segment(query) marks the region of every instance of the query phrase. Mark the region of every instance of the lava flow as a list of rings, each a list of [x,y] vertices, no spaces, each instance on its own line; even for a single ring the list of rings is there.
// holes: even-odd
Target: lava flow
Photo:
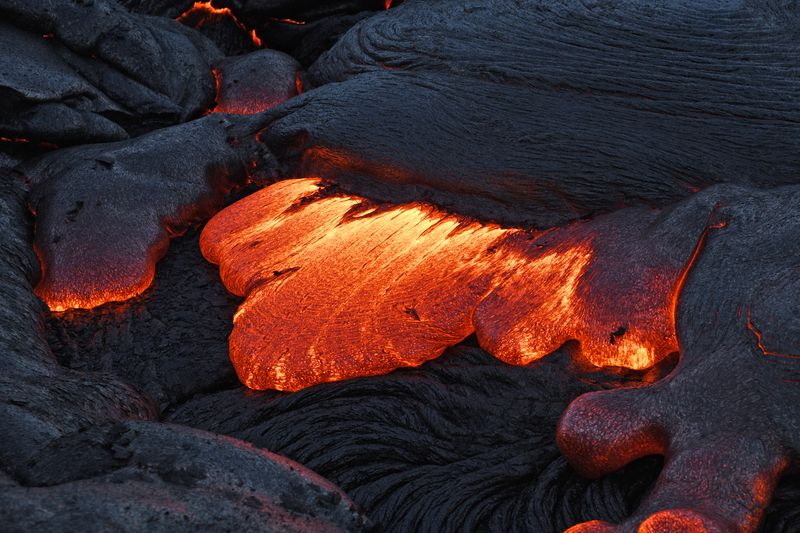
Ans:
[[[218,8],[214,6],[211,0],[203,2],[197,1],[188,9],[176,18],[177,21],[190,26],[196,29],[219,20],[228,20],[245,33],[248,34],[254,46],[258,48],[262,47],[263,43],[255,29],[248,29],[234,14],[228,7]]]
[[[553,351],[571,339],[579,340],[585,362],[602,367],[647,368],[678,348],[672,318],[673,291],[702,233],[664,239],[671,220],[653,211],[633,208],[538,234],[457,217],[426,204],[376,205],[360,197],[327,193],[318,178],[282,181],[234,204],[214,217],[203,231],[200,245],[206,259],[220,265],[221,278],[230,291],[246,298],[235,317],[230,343],[230,356],[242,381],[251,388],[293,391],[323,382],[384,373],[400,367],[416,366],[441,354],[443,350],[476,331],[481,345],[503,361],[524,365]]]

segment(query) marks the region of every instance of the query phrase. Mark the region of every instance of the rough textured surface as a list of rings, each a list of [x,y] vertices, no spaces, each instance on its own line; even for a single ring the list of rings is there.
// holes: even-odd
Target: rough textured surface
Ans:
[[[45,273],[36,291],[53,310],[95,307],[105,302],[125,300],[145,290],[152,282],[156,263],[166,251],[170,238],[183,233],[189,226],[206,218],[221,206],[225,194],[233,188],[244,184],[257,154],[239,145],[232,123],[223,114],[215,114],[192,122],[151,133],[129,141],[71,148],[54,152],[20,167],[26,179],[34,183],[29,202],[37,220],[35,242]]]
[[[417,369],[400,370],[388,375],[327,384],[288,395],[273,392],[253,393],[242,389],[204,395],[182,405],[168,419],[232,435],[295,459],[339,484],[387,531],[416,531],[427,532],[476,530],[560,533],[577,522],[597,518],[619,522],[632,513],[660,470],[660,462],[651,458],[593,482],[579,477],[559,455],[553,440],[554,424],[569,398],[611,383],[605,377],[582,374],[569,368],[565,351],[524,368],[505,365],[475,347],[459,346]],[[800,524],[796,511],[797,479],[780,486],[762,531],[794,531]]]
[[[268,41],[271,46],[289,53],[303,65],[307,67],[314,63],[322,54],[333,46],[339,38],[358,22],[374,15],[375,11],[362,11],[354,13],[345,12],[329,14],[316,19],[307,19],[300,15],[269,18],[263,25],[262,33],[268,36]]]
[[[796,272],[800,272],[800,187],[788,187],[765,192],[735,190],[719,195],[716,217],[725,225],[711,232],[681,293],[677,316],[677,330],[682,350],[681,362],[669,377],[650,387],[586,394],[570,405],[559,425],[558,446],[581,472],[597,477],[649,453],[666,455],[666,462],[660,478],[637,512],[617,530],[636,532],[641,523],[662,523],[664,528],[676,527],[680,521],[703,523],[709,531],[755,531],[781,475],[798,467],[797,459],[800,448],[800,424],[795,407],[800,400],[800,326],[797,296],[800,292]]]
[[[228,294],[220,282],[215,268],[202,258],[198,244],[199,231],[191,230],[185,237],[175,240],[163,261],[158,264],[155,283],[141,295],[126,302],[112,302],[91,310],[75,310],[51,315],[47,325],[48,340],[61,364],[75,370],[111,372],[144,391],[164,410],[197,394],[235,387],[239,385],[228,355],[228,342],[233,316],[240,299]]]
[[[5,488],[0,496],[0,517],[7,531],[121,530],[192,531],[207,529],[304,533],[367,530],[370,525],[342,491],[296,463],[231,439],[171,425],[140,422],[128,422],[110,426],[99,426],[85,432],[67,436],[52,443],[32,461],[24,486]]]
[[[39,274],[29,242],[28,219],[22,199],[21,188],[12,175],[2,173],[0,181],[0,227],[5,228],[0,239],[0,300],[0,343],[2,374],[0,381],[0,516],[5,531],[105,530],[191,531],[225,525],[236,529],[296,532],[365,530],[370,525],[339,489],[297,464],[230,439],[175,426],[122,419],[156,417],[157,409],[147,397],[109,373],[83,372],[58,366],[42,335],[41,315],[45,309],[32,293],[31,281]]]
[[[481,218],[545,226],[630,204],[666,205],[720,180],[768,187],[798,179],[798,7],[794,2],[735,0],[696,2],[470,0],[413,1],[368,18],[360,10],[383,8],[358,1],[242,1],[245,24],[286,26],[285,47],[308,64],[352,22],[364,19],[312,68],[313,91],[261,116],[247,117],[245,135],[269,126],[261,136],[284,162],[284,175],[330,172],[347,190],[392,201],[425,200]],[[580,521],[599,519],[632,527],[649,513],[686,497],[680,461],[692,453],[670,453],[658,489],[635,511],[660,466],[650,459],[594,482],[579,478],[557,454],[553,440],[556,419],[569,399],[598,386],[574,381],[601,380],[546,361],[530,367],[507,367],[474,348],[463,347],[418,369],[315,387],[295,395],[255,394],[231,386],[231,372],[206,376],[221,368],[229,321],[237,302],[212,283],[189,238],[173,248],[153,287],[131,305],[115,304],[98,309],[95,325],[84,311],[50,321],[50,340],[67,370],[55,365],[40,335],[40,306],[30,294],[36,275],[22,202],[0,200],[1,227],[0,344],[3,356],[0,487],[5,491],[0,513],[15,508],[12,518],[38,517],[57,501],[63,518],[86,516],[72,496],[79,489],[106,503],[110,524],[124,511],[112,493],[130,501],[143,477],[154,480],[147,491],[188,510],[202,528],[206,510],[239,513],[246,529],[250,515],[236,489],[209,477],[194,496],[182,485],[193,481],[179,464],[134,450],[142,464],[120,464],[103,446],[120,441],[102,429],[125,415],[153,416],[151,401],[118,379],[142,385],[169,418],[240,436],[301,460],[341,484],[390,530],[456,531],[465,524],[505,531],[559,531]],[[737,439],[762,431],[764,465],[782,456],[769,435],[794,443],[791,405],[761,418],[742,420],[742,413],[793,400],[790,384],[763,380],[794,367],[793,355],[797,310],[787,296],[798,292],[791,275],[775,280],[765,268],[786,267],[787,243],[770,244],[761,231],[791,233],[794,223],[757,193],[742,193],[753,209],[732,198],[728,214],[752,222],[713,230],[699,261],[709,272],[694,271],[686,286],[695,292],[678,329],[691,342],[681,372],[655,390],[659,399],[647,413],[685,413],[685,420],[669,423],[676,441],[696,445],[698,465],[724,464],[708,478],[716,484],[734,464],[744,475],[718,493],[745,502],[757,492],[746,489],[759,465],[747,442],[732,453],[726,439],[713,459],[698,431],[714,442],[732,425],[750,424]],[[12,61],[2,64],[26,97],[2,90],[0,122],[33,134],[34,144],[1,138],[5,168],[30,155],[17,150],[25,144],[42,151],[37,135],[62,135],[61,145],[121,134],[130,135],[184,119],[182,81],[158,98],[137,88],[161,79],[158,68],[189,80],[187,93],[213,97],[213,80],[201,61],[184,70],[167,64],[179,50],[196,57],[219,57],[196,33],[173,22],[124,14],[106,2],[0,1],[6,44],[16,31],[30,32],[11,53],[50,75],[53,84],[25,83]],[[763,530],[793,532],[800,528],[798,478],[790,477],[779,487],[764,518]],[[713,367],[730,388],[706,387],[715,380],[699,380],[701,360],[720,361],[720,350],[741,372]],[[169,26],[165,55],[130,48],[140,36],[148,44],[151,24]],[[716,416],[707,416],[671,400],[673,387],[711,400]],[[726,506],[696,498],[700,512],[716,522],[728,520]],[[173,525],[158,502],[149,516],[139,507],[128,516],[149,517],[166,528]],[[753,304],[734,321],[726,294]],[[137,115],[109,111],[104,95],[116,106],[144,103]],[[182,429],[168,428],[162,449],[188,438]],[[89,462],[99,468],[89,479],[67,480]],[[121,484],[105,483],[116,468],[135,478]],[[171,8],[159,0],[124,0],[127,5]],[[763,245],[766,256],[726,248]],[[122,43],[93,45],[96,31]],[[725,291],[738,284],[764,297]],[[729,330],[732,342],[706,346]],[[196,350],[190,344],[193,321],[198,325]],[[273,16],[300,19],[304,24],[268,20]],[[14,183],[14,176],[0,175],[0,188]],[[639,378],[650,383],[669,368]],[[58,529],[81,529],[80,518]],[[52,7],[57,20],[34,10]],[[22,488],[35,480],[53,487]],[[704,314],[719,307],[719,322]],[[83,371],[104,369],[120,378]],[[635,436],[635,420],[624,420]]]
[[[208,65],[221,55],[214,45],[198,33],[170,20],[131,14],[112,1],[74,2],[67,0],[49,0],[43,4],[21,0],[3,0],[0,4],[0,95],[0,136],[25,138],[59,144],[71,144],[115,140],[196,117],[209,108],[214,96],[214,80]]]
[[[562,353],[531,367],[512,367],[499,362],[475,347],[455,347],[441,358],[417,369],[398,371],[388,375],[323,385],[288,395],[272,392],[246,393],[244,389],[221,392],[187,402],[170,415],[169,420],[235,436],[286,455],[333,479],[367,510],[372,519],[388,531],[558,531],[595,513],[615,521],[626,515],[638,499],[637,493],[653,473],[652,468],[638,469],[639,478],[624,488],[619,477],[593,483],[578,480],[559,457],[552,439],[553,425],[569,398],[595,387],[581,383],[567,367],[568,356]]]
[[[546,226],[624,205],[664,205],[718,181],[770,186],[797,180],[799,132],[797,6],[790,2],[616,2],[476,1],[409,2],[360,22],[310,69],[311,84],[323,85],[283,107],[262,137],[286,165],[287,176],[322,176],[339,181],[348,191],[394,201],[428,199],[455,212],[509,222]]]
[[[134,388],[107,374],[93,373],[77,373],[58,366],[42,335],[42,315],[44,308],[32,292],[31,284],[39,274],[38,265],[29,244],[29,219],[24,207],[20,188],[11,175],[4,173],[0,177],[0,247],[0,352],[0,464],[0,469],[16,474],[24,472],[28,463],[48,442],[65,434],[89,427],[95,424],[126,418],[149,418],[155,415],[154,406]]]
[[[226,58],[215,64],[215,74],[217,82],[216,112],[247,114],[258,113],[276,106],[297,95],[302,89],[300,66],[292,57],[276,50],[262,50],[245,55]]]
[[[195,0],[119,0],[118,3],[123,6],[131,12],[149,15],[156,15],[174,19],[178,17],[190,8],[194,4]]]
[[[266,20],[278,18],[292,18],[298,21],[306,22],[337,14],[350,14],[370,10],[374,11],[387,9],[385,0],[220,0],[220,5],[229,5],[237,14],[246,19],[262,22]]]
[[[261,48],[263,42],[255,28],[250,28],[238,19],[236,15],[228,8],[216,8],[211,1],[195,2],[175,19],[186,26],[193,28],[207,37],[219,47],[225,55],[235,55],[250,52]]]

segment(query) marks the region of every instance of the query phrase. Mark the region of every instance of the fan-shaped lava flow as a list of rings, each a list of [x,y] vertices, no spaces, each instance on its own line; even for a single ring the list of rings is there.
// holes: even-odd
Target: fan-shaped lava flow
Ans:
[[[399,367],[414,366],[437,356],[445,349],[472,333],[471,314],[477,303],[493,287],[492,248],[509,230],[466,221],[418,203],[393,207],[375,206],[358,197],[334,196],[302,202],[302,198],[319,193],[317,180],[291,180],[278,183],[231,206],[209,223],[201,236],[201,247],[208,260],[220,264],[221,276],[228,290],[248,297],[235,316],[230,343],[230,355],[242,381],[250,388],[296,390],[321,382],[385,373]]]
[[[677,348],[672,317],[673,292],[702,228],[692,237],[682,228],[685,245],[673,247],[675,239],[662,239],[664,217],[646,210],[625,210],[595,220],[539,234],[464,219],[424,204],[376,205],[356,196],[326,194],[316,178],[282,181],[231,206],[214,217],[202,232],[201,247],[206,259],[220,265],[221,278],[229,290],[247,298],[236,315],[230,342],[231,358],[242,381],[250,388],[296,390],[322,382],[385,373],[399,367],[420,365],[477,330],[481,344],[498,357],[513,364],[525,364],[555,350],[567,340],[578,339],[589,362],[599,366],[647,367]]]
[[[511,364],[526,364],[551,352],[570,339],[580,340],[582,357],[590,364],[601,367],[649,368],[666,355],[678,349],[674,323],[674,306],[685,271],[705,235],[700,218],[688,225],[678,223],[675,219],[686,220],[684,211],[663,215],[655,211],[638,208],[628,208],[584,222],[553,230],[531,240],[519,233],[509,236],[504,245],[519,264],[505,275],[502,283],[478,305],[474,319],[480,344],[497,357]]]
[[[42,266],[42,276],[35,290],[51,310],[58,311],[74,308],[93,308],[110,301],[123,301],[142,293],[153,281],[157,262],[167,251],[170,240],[218,211],[227,193],[247,183],[257,149],[228,142],[236,125],[226,115],[212,115],[115,143],[87,145],[54,151],[34,160],[29,160],[18,167],[30,184],[29,207],[36,217],[34,244]]]
[[[35,289],[36,294],[46,302],[51,311],[60,312],[72,309],[91,309],[109,302],[122,302],[138,296],[152,284],[155,274],[156,264],[165,253],[169,245],[167,237],[160,237],[156,243],[138,242],[136,236],[125,235],[110,245],[106,242],[99,242],[90,236],[83,244],[88,248],[99,247],[105,252],[90,265],[71,257],[48,252],[48,248],[39,246],[35,243],[34,248],[40,260],[42,271],[42,279]],[[63,279],[68,279],[70,283],[61,283]]]

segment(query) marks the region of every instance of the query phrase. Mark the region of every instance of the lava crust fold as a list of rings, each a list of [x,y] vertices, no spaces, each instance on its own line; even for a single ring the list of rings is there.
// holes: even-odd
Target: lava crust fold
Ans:
[[[345,194],[328,194],[317,178],[281,181],[242,200],[220,212],[205,226],[200,243],[205,258],[220,265],[221,278],[230,291],[246,298],[235,317],[229,352],[240,379],[252,389],[296,390],[323,382],[385,373],[396,368],[420,365],[476,331],[480,344],[501,360],[514,364],[526,364],[540,358],[569,341],[580,340],[584,361],[599,367],[647,368],[678,349],[672,320],[676,292],[696,248],[701,244],[712,207],[702,195],[666,212],[633,208],[541,233],[499,226],[452,215],[427,204],[386,205]]]
[[[222,113],[117,143],[81,146],[56,151],[19,168],[33,184],[30,199],[31,210],[36,214],[35,247],[42,264],[43,276],[35,290],[54,311],[76,308],[92,308],[109,301],[126,300],[144,291],[153,281],[156,263],[167,250],[170,238],[183,233],[189,226],[210,216],[221,206],[225,193],[247,181],[251,160],[232,140],[232,124]]]

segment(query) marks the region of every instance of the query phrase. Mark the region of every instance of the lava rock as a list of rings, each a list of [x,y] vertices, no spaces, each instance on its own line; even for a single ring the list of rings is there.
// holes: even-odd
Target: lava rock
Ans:
[[[0,227],[5,228],[0,237],[0,272],[0,392],[0,469],[15,475],[23,475],[31,458],[35,457],[40,449],[58,437],[93,425],[128,418],[151,418],[155,416],[154,405],[136,389],[107,374],[97,373],[78,373],[58,366],[42,334],[44,308],[33,293],[31,285],[39,274],[38,264],[30,246],[30,222],[24,206],[23,193],[18,182],[4,172],[0,180]]]
[[[52,313],[47,322],[47,339],[59,362],[66,367],[82,372],[101,371],[109,372],[136,386],[154,400],[162,412],[196,395],[237,387],[239,383],[228,355],[228,337],[232,327],[234,314],[241,301],[228,293],[219,281],[216,268],[203,259],[198,245],[199,231],[189,230],[187,235],[172,242],[168,255],[158,264],[155,283],[141,295],[124,302],[111,302],[90,310],[77,309],[62,313]]]
[[[219,4],[230,6],[232,10],[245,20],[257,22],[262,22],[272,19],[288,18],[306,22],[319,19],[333,15],[352,14],[367,11],[386,10],[386,0],[221,0]]]
[[[227,55],[233,55],[242,54],[256,50],[263,45],[262,41],[255,29],[250,28],[240,21],[229,8],[215,8],[211,1],[206,2],[196,2],[188,9],[180,14],[176,20],[187,26],[193,28],[210,39]]]
[[[681,362],[668,377],[648,387],[598,392],[579,397],[565,412],[559,426],[558,443],[567,457],[585,476],[600,476],[646,454],[666,455],[665,467],[654,487],[632,517],[610,531],[633,532],[649,526],[658,531],[671,530],[687,523],[713,531],[755,531],[782,475],[797,469],[800,449],[800,424],[795,407],[800,401],[800,326],[797,297],[800,285],[794,274],[800,270],[800,186],[761,191],[718,189],[714,225],[687,278],[676,310],[676,328],[682,352]],[[593,522],[574,531],[597,531],[601,526]]]
[[[123,6],[131,12],[140,14],[161,16],[174,19],[179,17],[183,13],[190,9],[196,0],[117,0],[119,4]]]
[[[552,437],[557,419],[569,399],[602,385],[581,381],[581,373],[569,367],[568,348],[529,367],[506,366],[475,346],[461,345],[417,369],[403,369],[387,375],[326,384],[290,394],[271,392],[254,393],[243,388],[199,396],[178,407],[167,420],[233,436],[283,454],[332,479],[363,507],[369,516],[387,531],[527,531],[558,532],[597,513],[609,520],[621,520],[636,506],[642,491],[658,472],[658,462],[647,462],[619,475],[592,482],[580,479],[559,456]]]
[[[541,0],[447,0],[439,2],[412,1],[359,22],[313,65],[307,74],[316,88],[270,113],[262,137],[284,164],[286,176],[321,176],[337,181],[348,192],[388,201],[428,200],[453,212],[501,222],[545,227],[624,206],[664,206],[720,181],[769,187],[796,181],[800,112],[797,69],[797,9],[790,3],[673,3],[620,1],[587,3],[577,0],[557,3]]]
[[[22,137],[61,145],[114,140],[185,121],[207,110],[213,101],[215,84],[209,64],[222,55],[211,42],[195,31],[171,20],[132,14],[112,1],[74,2],[67,0],[50,0],[45,7],[22,0],[1,0],[0,6],[3,22],[0,27],[0,87],[5,97],[0,105],[0,136]]]
[[[214,69],[218,84],[215,112],[247,114],[258,113],[274,107],[295,96],[302,90],[300,66],[291,56],[275,50],[262,50],[245,55],[226,58],[216,64]]]
[[[44,450],[33,461],[25,486],[5,487],[0,496],[0,516],[6,529],[54,531],[74,530],[177,531],[196,531],[200,529],[283,532],[336,531],[358,532],[369,530],[369,522],[342,491],[300,465],[286,459],[231,439],[173,425],[144,422],[124,422],[112,426],[96,427],[82,433],[64,437]]]
[[[35,245],[45,269],[37,291],[53,310],[94,307],[108,301],[125,300],[143,291],[152,282],[156,263],[166,251],[170,238],[183,233],[191,225],[211,215],[222,205],[225,193],[248,180],[252,161],[258,158],[249,145],[238,142],[234,124],[221,113],[117,143],[81,146],[54,152],[19,168],[33,184],[29,202],[36,217]]]

